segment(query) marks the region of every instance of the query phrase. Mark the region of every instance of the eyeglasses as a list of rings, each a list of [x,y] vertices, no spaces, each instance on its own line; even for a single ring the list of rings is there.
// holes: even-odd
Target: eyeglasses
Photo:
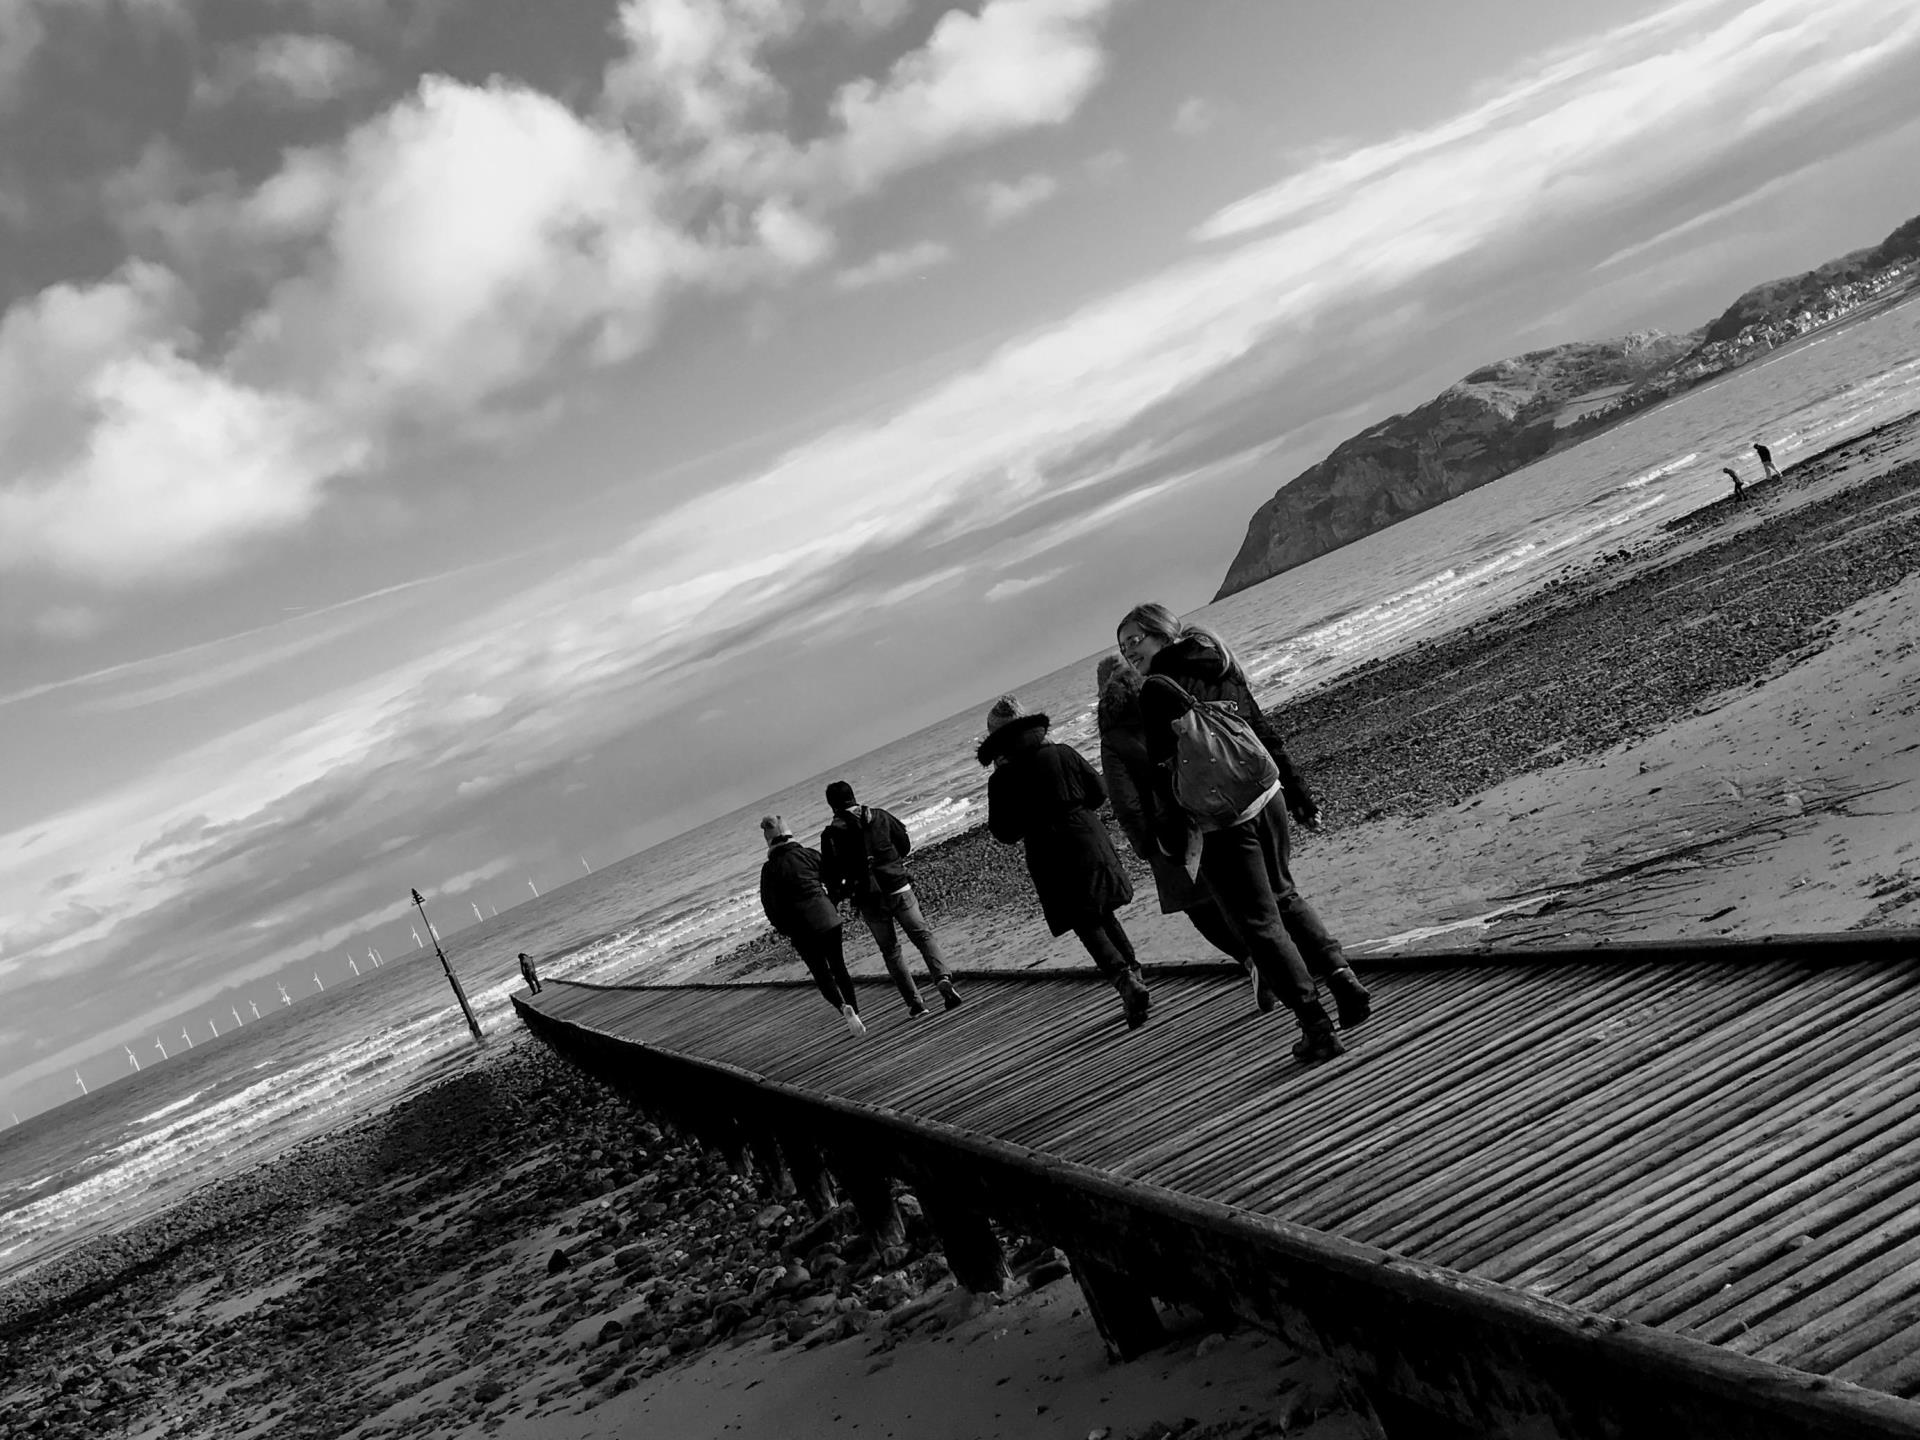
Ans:
[[[1119,647],[1122,651],[1129,652],[1136,650],[1145,638],[1144,632],[1135,631],[1128,634],[1121,635],[1118,640]]]

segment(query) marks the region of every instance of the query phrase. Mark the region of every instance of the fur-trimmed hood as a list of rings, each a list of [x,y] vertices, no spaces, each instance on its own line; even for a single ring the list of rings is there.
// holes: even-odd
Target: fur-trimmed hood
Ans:
[[[1096,710],[1097,730],[1103,737],[1112,730],[1139,730],[1143,723],[1140,713],[1140,694],[1145,678],[1123,661],[1109,676],[1099,694]]]
[[[1002,724],[983,739],[976,750],[976,757],[981,766],[990,766],[999,755],[1010,753],[1020,738],[1031,734],[1040,739],[1052,723],[1046,713],[1034,713],[1017,717]]]

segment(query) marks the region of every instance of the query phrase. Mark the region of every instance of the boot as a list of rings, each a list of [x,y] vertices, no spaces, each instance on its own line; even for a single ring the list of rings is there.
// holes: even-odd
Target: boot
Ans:
[[[1350,968],[1342,968],[1329,974],[1326,983],[1336,1002],[1340,1029],[1352,1029],[1363,1023],[1371,1014],[1371,995]]]
[[[1303,1036],[1292,1048],[1293,1056],[1303,1064],[1312,1064],[1332,1059],[1346,1052],[1345,1048],[1323,1006],[1316,999],[1297,1013]]]
[[[1148,1017],[1151,995],[1136,973],[1127,973],[1116,979],[1115,987],[1122,999],[1126,1022],[1129,1029],[1137,1029],[1144,1025]]]
[[[944,1009],[949,1011],[959,1008],[964,1002],[954,983],[950,980],[937,982],[937,987],[942,997]]]

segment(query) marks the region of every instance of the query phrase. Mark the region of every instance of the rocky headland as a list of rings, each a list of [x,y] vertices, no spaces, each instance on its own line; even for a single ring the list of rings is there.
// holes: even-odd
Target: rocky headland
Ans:
[[[1339,445],[1324,460],[1287,482],[1256,513],[1214,599],[1223,598],[1489,482],[1592,435],[1640,410],[1727,372],[1787,341],[1910,292],[1920,275],[1920,216],[1879,242],[1802,274],[1753,286],[1708,325],[1683,335],[1646,332],[1614,340],[1568,344],[1499,361],[1475,371],[1417,410],[1391,417]]]

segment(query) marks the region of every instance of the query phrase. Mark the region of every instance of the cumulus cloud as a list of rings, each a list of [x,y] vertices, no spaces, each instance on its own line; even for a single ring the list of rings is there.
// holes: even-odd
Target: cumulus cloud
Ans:
[[[836,287],[843,290],[859,290],[893,283],[923,274],[927,271],[949,262],[954,252],[944,243],[928,240],[901,248],[880,252],[860,263],[838,271],[833,278]]]
[[[221,47],[210,70],[197,81],[193,98],[198,105],[216,107],[239,101],[252,101],[279,108],[304,108],[328,104],[370,87],[377,79],[377,70],[370,61],[346,41],[328,35],[285,33]]]
[[[233,565],[251,541],[300,528],[343,481],[374,475],[414,433],[488,440],[580,367],[618,363],[649,345],[674,294],[769,283],[826,262],[835,249],[830,210],[906,169],[1072,114],[1101,73],[1100,27],[1115,0],[998,0],[941,15],[923,45],[831,97],[826,131],[803,143],[786,133],[788,97],[767,59],[814,23],[880,31],[904,18],[903,4],[852,0],[820,13],[786,0],[625,0],[617,13],[622,55],[605,75],[605,111],[585,117],[547,94],[500,79],[480,86],[434,76],[333,144],[289,150],[278,170],[256,184],[188,172],[175,153],[158,146],[115,187],[114,212],[142,256],[103,279],[28,296],[0,320],[0,416],[0,568],[43,570],[105,587],[177,582]],[[359,52],[328,36],[281,34],[221,52],[203,86],[202,100],[320,104],[370,80]],[[927,245],[841,272],[843,289],[879,283],[946,258]],[[38,0],[0,32],[7,55],[38,45]],[[212,332],[200,309],[205,295],[230,317],[237,292],[252,306]],[[163,0],[73,0],[91,7],[158,5]]]
[[[1011,181],[993,180],[975,187],[973,197],[986,223],[995,226],[1007,223],[1043,204],[1057,194],[1060,184],[1053,176],[1039,171]]]

